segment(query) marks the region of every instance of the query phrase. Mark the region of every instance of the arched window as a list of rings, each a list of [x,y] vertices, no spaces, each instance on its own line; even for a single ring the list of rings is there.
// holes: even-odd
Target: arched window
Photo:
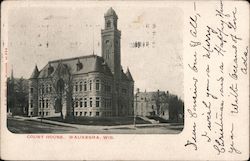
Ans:
[[[91,92],[92,88],[92,80],[90,80],[89,83],[89,89]]]
[[[75,90],[77,93],[78,89],[78,82],[76,82],[75,85]]]
[[[111,23],[108,19],[107,24],[107,28],[110,28],[111,27]]]
[[[100,81],[98,80],[96,80],[96,91],[99,91],[100,89]]]
[[[83,68],[83,64],[78,60],[78,63],[76,64],[77,66],[77,71],[81,70]]]
[[[88,82],[84,81],[84,91],[87,91],[87,83]]]
[[[82,91],[82,82],[80,82],[79,89],[80,87],[80,91]]]

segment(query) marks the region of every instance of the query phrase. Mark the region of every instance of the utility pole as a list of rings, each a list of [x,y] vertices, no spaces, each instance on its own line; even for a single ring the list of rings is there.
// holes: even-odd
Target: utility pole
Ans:
[[[45,104],[44,100],[45,88],[46,88],[43,84],[41,87],[41,104],[40,102],[41,110],[41,116],[42,114],[41,120],[41,124],[42,122],[42,120],[44,116],[44,102]]]

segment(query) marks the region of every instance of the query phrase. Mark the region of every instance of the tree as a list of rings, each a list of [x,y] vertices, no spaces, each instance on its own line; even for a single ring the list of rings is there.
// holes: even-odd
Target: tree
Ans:
[[[17,79],[12,78],[8,78],[7,81],[7,110],[12,112],[13,115],[25,115],[27,114],[28,102],[28,82],[26,79],[20,78],[15,78]]]
[[[70,70],[71,70],[66,64],[62,64],[62,62],[60,62],[56,70],[52,76],[50,76],[53,88],[54,91],[56,96],[55,101],[55,108],[60,112],[62,120],[63,119],[74,119],[74,110],[73,106],[74,102],[73,95],[73,75],[72,75]],[[66,97],[66,109],[63,109],[63,97]]]
[[[154,91],[153,97],[154,103],[155,101],[156,109],[156,115],[161,116],[161,113],[165,110],[162,108],[168,106],[169,112],[169,120],[173,122],[183,122],[184,104],[184,103],[181,98],[178,98],[178,96],[173,94],[168,93],[170,92],[165,93],[165,92],[157,90],[159,91],[155,92]]]
[[[183,120],[184,104],[181,98],[179,98],[175,95],[170,94],[169,99],[169,110],[170,120],[173,122],[178,122],[183,121]]]
[[[161,115],[163,109],[162,108],[163,106],[167,106],[168,102],[167,95],[165,92],[160,92],[158,89],[157,92],[156,91],[153,95],[153,99],[155,103],[156,107],[156,112],[155,114],[159,116],[160,116],[160,113]]]

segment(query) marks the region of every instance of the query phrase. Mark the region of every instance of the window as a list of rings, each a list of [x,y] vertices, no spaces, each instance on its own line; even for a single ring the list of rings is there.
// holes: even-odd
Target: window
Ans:
[[[77,67],[77,71],[81,70],[83,66],[81,62],[78,60],[78,63],[76,65]]]
[[[90,98],[90,107],[92,107],[92,98]]]
[[[92,88],[92,80],[90,80],[89,85],[89,89],[91,92]]]
[[[48,112],[46,112],[46,116],[48,116]]]
[[[47,98],[46,103],[46,107],[47,109],[49,105],[48,100]]]
[[[99,112],[96,112],[96,116],[99,116]]]
[[[33,115],[33,112],[30,112],[30,115]]]
[[[80,100],[80,107],[83,107],[83,102],[81,97]]]
[[[75,102],[75,107],[78,107],[78,99],[76,97]]]
[[[80,86],[79,87],[81,92],[82,90],[82,82],[80,82]]]
[[[72,107],[75,107],[75,100],[76,99],[72,98]]]
[[[90,112],[89,115],[90,117],[92,114],[92,112]]]
[[[107,28],[111,27],[111,23],[108,19],[107,24]]]
[[[33,94],[33,88],[31,86],[30,90],[30,93]]]
[[[78,112],[75,112],[75,116],[79,115],[78,114]]]
[[[98,97],[96,97],[96,107],[97,107],[101,106],[99,105],[100,101],[100,98]]]
[[[39,100],[39,105],[40,109],[42,106],[42,102],[43,101]]]
[[[76,82],[75,85],[75,90],[77,93],[78,89],[78,82]]]
[[[33,100],[30,100],[30,108],[33,108]]]
[[[110,51],[109,49],[106,49],[106,59],[109,59]]]
[[[43,113],[39,112],[39,116],[40,115]]]
[[[87,112],[84,112],[84,116],[87,116]]]
[[[46,101],[42,100],[42,108],[46,107],[45,106],[45,102]]]
[[[82,116],[82,112],[80,112],[80,116]]]
[[[96,90],[99,91],[100,89],[100,84],[99,80],[96,80]]]
[[[87,107],[87,98],[84,98],[84,107]]]
[[[87,91],[87,82],[85,80],[84,85],[84,91]]]

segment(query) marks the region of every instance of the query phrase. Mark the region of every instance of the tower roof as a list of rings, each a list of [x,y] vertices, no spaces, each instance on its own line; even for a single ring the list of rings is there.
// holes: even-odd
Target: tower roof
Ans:
[[[126,74],[127,78],[131,81],[134,81],[132,76],[129,70],[129,68],[127,68],[127,70]]]
[[[35,78],[37,78],[39,74],[39,69],[38,71],[37,64],[34,69],[30,78],[30,79]]]
[[[113,8],[111,6],[105,14],[105,18],[107,16],[113,16],[117,17],[117,15]]]

